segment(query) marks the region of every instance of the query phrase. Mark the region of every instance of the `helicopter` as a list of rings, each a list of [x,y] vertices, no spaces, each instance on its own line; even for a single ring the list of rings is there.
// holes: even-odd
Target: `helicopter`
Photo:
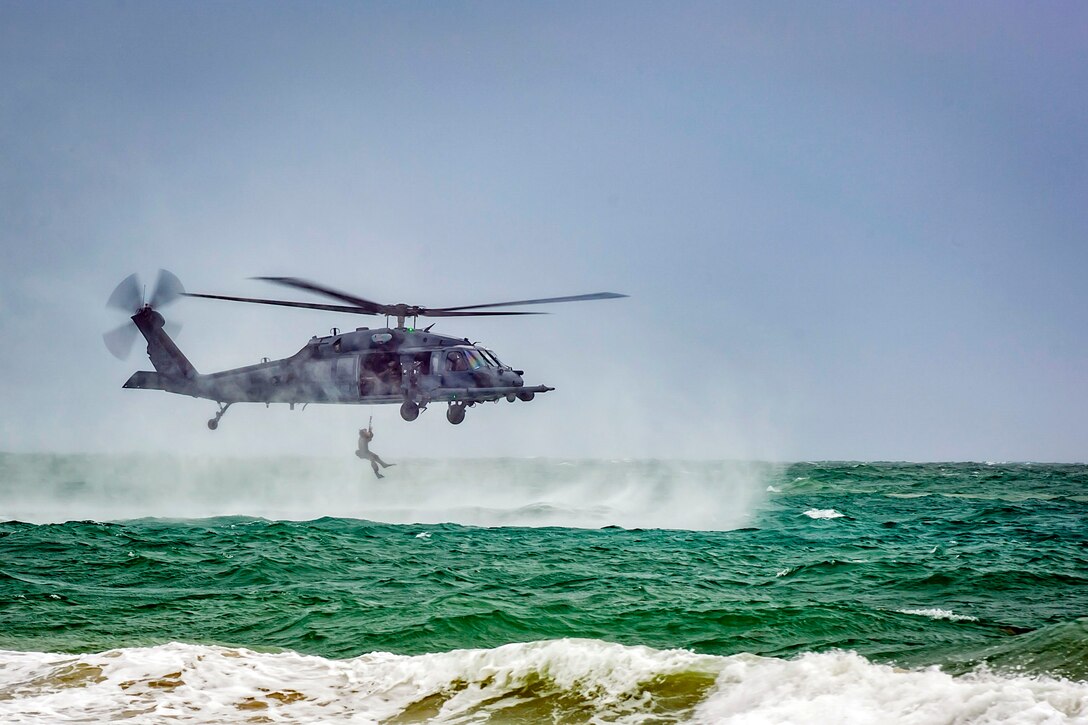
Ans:
[[[147,342],[147,354],[155,371],[137,371],[123,384],[123,389],[157,390],[215,401],[220,407],[206,425],[216,431],[223,416],[233,403],[287,403],[291,409],[313,403],[348,404],[400,404],[400,417],[413,422],[432,403],[447,403],[446,419],[455,426],[463,422],[467,408],[486,402],[534,400],[535,396],[555,389],[545,385],[525,385],[522,371],[503,363],[494,351],[470,340],[433,333],[434,323],[422,329],[417,328],[418,318],[533,315],[542,312],[496,311],[490,308],[623,298],[628,295],[608,292],[438,308],[406,304],[381,304],[302,279],[290,277],[259,277],[255,279],[321,295],[347,304],[316,303],[207,294],[187,293],[179,279],[168,270],[160,270],[152,295],[146,301],[137,274],[129,275],[115,288],[106,305],[127,312],[132,320],[103,335],[107,347],[118,359],[126,358],[140,332]],[[159,309],[182,296],[385,317],[385,327],[343,331],[334,327],[328,335],[314,335],[296,354],[279,360],[262,359],[258,364],[206,374],[199,373],[177,346]]]

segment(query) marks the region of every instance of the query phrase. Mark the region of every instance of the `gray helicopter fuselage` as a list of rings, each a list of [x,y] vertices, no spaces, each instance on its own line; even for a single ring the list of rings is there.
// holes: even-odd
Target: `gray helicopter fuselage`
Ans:
[[[421,330],[365,327],[348,332],[335,331],[327,336],[314,336],[303,348],[290,357],[204,375],[198,374],[187,360],[166,369],[157,364],[158,372],[137,372],[125,383],[126,388],[162,390],[227,403],[250,402],[301,404],[316,403],[360,404],[452,402],[473,403],[490,401],[552,390],[546,386],[525,387],[521,372],[501,363],[493,352],[468,341]],[[140,312],[132,318],[148,340],[148,352],[154,363],[157,358],[175,359],[160,349],[177,348],[161,328],[161,316],[151,310],[141,319]]]
[[[444,389],[486,389],[523,386],[523,378],[509,367],[498,364],[497,358],[466,340],[420,331],[384,328],[376,329],[361,328],[353,331],[312,338],[307,345],[291,357],[204,376],[206,385],[215,390],[214,398],[222,402],[353,403],[399,403],[408,398],[428,398]]]

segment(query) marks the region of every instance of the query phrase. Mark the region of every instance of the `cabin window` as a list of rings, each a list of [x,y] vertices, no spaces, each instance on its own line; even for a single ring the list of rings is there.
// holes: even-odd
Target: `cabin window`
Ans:
[[[335,375],[338,380],[352,380],[355,376],[355,367],[356,357],[349,355],[335,359]]]
[[[446,368],[449,371],[454,372],[469,371],[469,366],[464,351],[458,350],[448,352]]]

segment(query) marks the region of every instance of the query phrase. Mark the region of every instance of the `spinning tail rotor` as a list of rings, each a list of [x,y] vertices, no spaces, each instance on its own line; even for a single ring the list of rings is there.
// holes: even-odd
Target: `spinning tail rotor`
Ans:
[[[156,310],[171,303],[184,293],[184,289],[179,279],[169,271],[160,269],[158,277],[150,299],[145,302],[144,289],[135,273],[128,276],[117,286],[107,301],[107,307],[121,310],[134,318],[142,313],[151,316],[161,317]],[[102,335],[108,351],[119,359],[126,359],[130,354],[139,330],[136,321],[133,319]],[[180,329],[180,324],[163,322],[165,332],[173,338]]]

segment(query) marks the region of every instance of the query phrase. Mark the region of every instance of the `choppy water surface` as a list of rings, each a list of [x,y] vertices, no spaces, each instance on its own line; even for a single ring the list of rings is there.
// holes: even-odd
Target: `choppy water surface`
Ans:
[[[175,461],[0,456],[0,516],[20,520],[0,525],[0,695],[0,720],[39,722],[117,717],[190,720],[524,721],[885,722],[1088,721],[1088,466],[1014,464],[770,464],[523,461],[405,462],[380,484],[339,463],[256,461],[192,464]],[[110,506],[126,515],[156,517],[105,521]]]

